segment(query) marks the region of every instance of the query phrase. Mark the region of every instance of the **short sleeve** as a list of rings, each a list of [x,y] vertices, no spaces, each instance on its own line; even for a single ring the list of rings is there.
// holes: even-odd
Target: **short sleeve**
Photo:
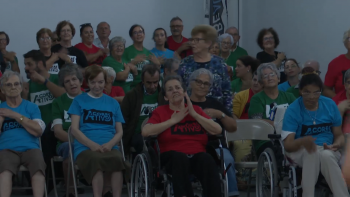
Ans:
[[[159,112],[161,108],[159,107],[157,108],[152,112],[152,116],[150,117],[147,123],[156,124],[162,123],[161,122],[160,112]]]
[[[63,115],[63,111],[60,111],[59,105],[58,103],[58,99],[56,98],[52,103],[52,120],[58,119],[62,119]]]
[[[83,67],[81,68],[86,68],[88,66],[88,62],[85,55],[82,50],[77,49],[78,58],[78,62],[77,62],[79,66]]]
[[[242,96],[241,98],[242,93],[238,93],[240,94],[236,94],[234,97],[233,102],[233,114],[238,118],[240,118],[242,114],[240,114],[240,110],[242,107],[242,105],[246,105],[242,103]]]
[[[283,121],[282,131],[281,134],[282,140],[286,139],[288,135],[292,133],[296,133],[298,129],[298,123],[299,121],[295,118],[300,117],[300,113],[298,117],[298,115],[295,110],[296,109],[292,109],[297,105],[293,105],[293,106],[288,108],[285,113]]]
[[[330,102],[330,104],[332,108],[333,113],[332,114],[333,120],[332,124],[334,124],[331,126],[337,127],[342,125],[342,118],[337,106],[334,102]]]
[[[254,95],[251,99],[249,108],[248,113],[250,119],[263,119],[264,110],[264,106],[263,105],[258,97],[258,95]]]
[[[336,67],[337,69],[337,64],[336,66],[334,60],[333,60],[329,63],[327,72],[325,76],[324,85],[331,88],[335,86],[336,82],[336,81],[339,76],[337,76],[341,73],[338,73]]]
[[[121,112],[121,109],[119,103],[115,101],[115,109],[113,114],[115,121],[116,122],[125,123],[123,116]]]
[[[117,87],[118,91],[117,89],[118,95],[119,96],[125,96],[125,92],[124,92],[123,88],[122,88],[118,86]]]
[[[35,104],[27,102],[29,103],[28,107],[28,111],[30,114],[30,118],[31,120],[38,119],[42,120],[41,113],[39,107]]]
[[[76,115],[81,116],[81,107],[79,103],[76,98],[75,98],[72,103],[68,111],[68,114],[72,115]]]

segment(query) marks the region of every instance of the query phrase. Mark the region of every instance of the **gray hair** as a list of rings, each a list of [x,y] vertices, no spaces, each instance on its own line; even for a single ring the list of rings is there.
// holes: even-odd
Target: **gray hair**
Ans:
[[[238,29],[236,27],[232,26],[228,28],[227,28],[225,32],[225,33],[229,33],[227,32],[232,29],[237,30],[238,33]]]
[[[346,82],[350,77],[350,69],[348,69],[344,74],[344,85]]]
[[[277,69],[275,64],[273,63],[264,63],[260,65],[257,70],[257,74],[259,83],[263,84],[263,75],[262,71],[266,69],[270,69],[274,72],[275,72],[278,78],[280,78],[280,73],[278,69]]]
[[[97,29],[98,29],[100,25],[104,23],[108,25],[110,29],[110,26],[107,22],[103,21],[101,22],[97,25]]]
[[[206,75],[210,76],[209,77],[209,81],[211,85],[212,85],[214,78],[213,74],[208,70],[204,68],[201,68],[196,70],[190,75],[188,83],[189,85],[187,89],[190,90],[192,89],[191,85],[192,86],[191,82],[198,78],[198,76],[203,75],[201,74]]]
[[[346,43],[347,39],[350,35],[350,29],[348,29],[348,30],[344,32],[343,37],[343,43]]]
[[[13,76],[17,76],[18,77],[21,84],[22,86],[23,80],[22,82],[22,78],[21,78],[19,73],[11,70],[7,70],[7,72],[6,70],[0,79],[0,83],[2,88],[3,86],[9,78]]]
[[[176,58],[168,58],[170,59],[165,59],[164,64],[164,71],[165,69],[171,71],[174,69],[174,65],[176,64],[180,64],[180,60],[179,60]]]
[[[58,74],[59,84],[59,85],[63,87],[64,87],[64,80],[66,76],[68,76],[75,75],[81,83],[83,80],[83,76],[81,70],[80,71],[81,67],[79,65],[72,63],[68,63],[64,65],[62,69],[61,68]]]
[[[114,44],[118,42],[120,42],[124,44],[124,48],[125,47],[126,41],[123,37],[118,36],[114,37],[109,41],[109,45],[108,47],[110,51],[110,54],[114,48]]]
[[[185,84],[183,83],[182,78],[178,75],[169,75],[171,76],[166,76],[163,82],[162,87],[162,92],[164,97],[166,95],[166,91],[165,86],[167,82],[171,80],[175,80],[179,81],[180,84],[184,91],[186,90]]]
[[[106,71],[107,75],[107,77],[113,77],[113,81],[114,81],[116,77],[116,73],[114,69],[112,67],[108,67],[107,65],[107,67],[103,66],[105,67],[101,67]]]
[[[229,36],[231,43],[230,48],[233,46],[234,42],[233,38],[230,34],[226,33],[221,35],[220,35],[218,39],[219,40],[219,44],[221,47],[221,44],[222,40],[228,38]]]
[[[304,64],[303,66],[304,68],[309,66],[308,65],[312,64],[316,64],[318,67],[318,71],[320,69],[320,65],[318,61],[314,60],[307,60]]]

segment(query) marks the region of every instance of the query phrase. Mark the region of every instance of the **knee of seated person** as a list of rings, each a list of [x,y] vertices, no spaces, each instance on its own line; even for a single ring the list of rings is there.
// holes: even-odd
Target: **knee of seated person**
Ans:
[[[335,159],[336,159],[334,151],[330,150],[321,150],[323,151],[319,151],[321,152],[319,153],[322,159],[326,161],[330,161],[329,160],[334,158]]]

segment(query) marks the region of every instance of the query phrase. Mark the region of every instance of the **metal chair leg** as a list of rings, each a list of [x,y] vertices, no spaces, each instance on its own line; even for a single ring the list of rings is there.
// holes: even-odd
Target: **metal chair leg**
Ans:
[[[57,188],[56,182],[56,178],[54,168],[54,161],[52,157],[51,159],[51,169],[53,181],[54,193],[55,197],[58,197]]]
[[[247,186],[248,184],[247,191],[248,189],[247,193],[247,197],[250,197],[250,186],[251,182],[252,170],[254,170],[250,168],[249,171],[249,175],[248,182]]]
[[[71,167],[69,163],[68,165],[67,179],[66,182],[66,197],[70,196],[69,195],[70,183],[70,175]]]

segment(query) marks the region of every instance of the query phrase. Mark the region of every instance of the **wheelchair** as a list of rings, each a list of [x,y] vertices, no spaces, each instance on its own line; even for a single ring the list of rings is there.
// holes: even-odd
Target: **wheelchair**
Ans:
[[[131,180],[131,197],[155,197],[157,190],[162,191],[162,197],[172,197],[172,188],[171,175],[167,174],[164,167],[160,163],[160,151],[156,135],[155,137],[149,137],[145,139],[145,150],[141,153],[136,156],[133,162]],[[214,148],[207,146],[207,153],[213,156],[218,166],[218,173],[220,174],[221,184],[222,197],[228,197],[228,186],[226,174],[226,170],[232,166],[225,167],[224,160],[224,156],[223,151],[221,146],[220,149],[220,157],[216,152]],[[210,136],[208,140],[214,140],[213,138],[217,138],[215,140],[220,140],[215,136]]]
[[[301,176],[296,172],[301,172],[301,168],[295,166],[288,158],[285,153],[283,142],[281,139],[281,135],[275,133],[273,134],[269,134],[268,137],[271,141],[273,145],[272,148],[266,148],[261,154],[258,160],[257,172],[256,181],[256,197],[278,197],[282,195],[284,197],[301,197],[301,188],[300,181],[297,176],[297,175]],[[315,187],[316,188],[320,188],[321,192],[321,197],[328,197],[332,194],[330,189],[327,184],[327,183],[321,173]]]

